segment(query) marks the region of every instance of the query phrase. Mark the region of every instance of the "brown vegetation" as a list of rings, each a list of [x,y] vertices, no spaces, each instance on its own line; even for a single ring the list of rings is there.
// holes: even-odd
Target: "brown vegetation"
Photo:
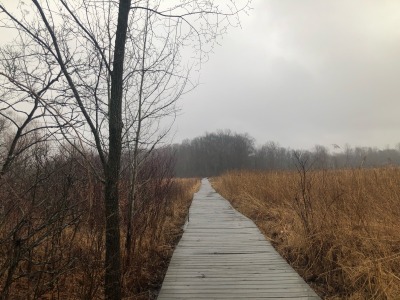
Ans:
[[[400,291],[400,169],[392,167],[373,169],[324,170],[312,171],[298,166],[298,172],[230,172],[213,180],[213,184],[217,191],[232,202],[235,207],[254,221],[281,254],[324,299],[398,299]]]
[[[170,199],[167,204],[158,212],[150,209],[146,209],[141,216],[135,219],[136,228],[142,227],[142,230],[133,231],[141,234],[135,238],[135,249],[131,255],[133,262],[129,270],[124,275],[125,281],[123,284],[127,295],[135,295],[131,299],[155,299],[163,280],[175,247],[178,243],[183,233],[183,226],[186,220],[193,195],[200,188],[200,180],[194,179],[174,179],[169,194]],[[148,225],[146,229],[143,229],[143,223],[137,224],[144,219],[148,219]]]
[[[103,186],[84,159],[71,153],[69,157],[54,155],[41,146],[33,149],[29,158],[18,160],[10,171],[0,177],[0,299],[104,299],[104,271],[105,247]],[[180,237],[192,196],[199,184],[197,179],[171,179],[159,161],[151,158],[139,176],[136,201],[137,211],[133,222],[133,248],[123,251],[123,296],[127,299],[151,299],[155,298],[174,248]],[[122,223],[122,228],[126,228],[126,193],[128,181],[122,180],[120,186],[122,198],[120,212]],[[123,241],[127,232],[123,229],[121,235]],[[97,161],[92,157],[92,166]]]

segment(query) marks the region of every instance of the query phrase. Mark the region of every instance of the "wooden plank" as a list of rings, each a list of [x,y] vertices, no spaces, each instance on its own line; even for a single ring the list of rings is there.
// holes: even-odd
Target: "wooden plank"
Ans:
[[[208,180],[203,179],[200,191],[195,194],[189,213],[189,221],[185,226],[184,234],[173,255],[158,298],[162,300],[171,299],[320,299],[317,295],[276,251],[260,232],[253,222],[233,209],[229,203],[213,190]]]

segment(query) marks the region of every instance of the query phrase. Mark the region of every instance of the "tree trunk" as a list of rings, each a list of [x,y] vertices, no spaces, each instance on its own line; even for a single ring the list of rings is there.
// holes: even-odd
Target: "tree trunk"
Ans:
[[[120,239],[119,209],[118,188],[118,178],[113,178],[114,176],[107,175],[107,180],[105,186],[105,195],[106,217],[106,247],[105,270],[105,299],[121,299],[121,262]]]
[[[119,6],[117,30],[116,34],[114,55],[113,68],[111,76],[111,95],[109,103],[109,154],[105,174],[105,182],[106,234],[105,284],[105,299],[116,300],[121,299],[121,260],[120,237],[119,206],[119,198],[118,187],[122,146],[122,107],[123,85],[123,78],[125,47],[128,23],[131,0],[120,0]]]

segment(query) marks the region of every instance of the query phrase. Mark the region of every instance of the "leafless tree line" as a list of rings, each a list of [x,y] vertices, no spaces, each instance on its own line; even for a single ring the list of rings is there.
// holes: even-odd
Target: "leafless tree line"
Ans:
[[[388,166],[389,165],[400,165],[400,148],[390,149],[382,149],[367,147],[356,147],[332,145],[331,149],[317,144],[312,150],[296,150],[283,147],[274,141],[257,147],[254,138],[247,134],[238,134],[227,130],[213,133],[208,133],[203,136],[171,146],[171,150],[176,154],[175,175],[181,177],[187,177],[198,176],[202,177],[219,175],[225,171],[242,169],[255,170],[297,170],[299,161],[307,169],[333,169]]]

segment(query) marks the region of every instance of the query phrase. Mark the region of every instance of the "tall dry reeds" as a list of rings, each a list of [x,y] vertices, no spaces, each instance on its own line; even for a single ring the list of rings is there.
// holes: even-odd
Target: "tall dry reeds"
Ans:
[[[0,177],[0,299],[102,299],[104,282],[104,205],[102,195],[103,183],[94,175],[92,170],[80,156],[68,156],[54,155],[39,148],[31,157],[18,163],[7,173]],[[164,176],[155,168],[160,165],[157,161],[144,168],[152,174],[144,175],[138,190],[137,204],[140,208],[138,215],[134,218],[133,249],[124,252],[123,294],[126,299],[154,299],[161,283],[174,247],[178,241],[193,194],[199,185],[199,180],[193,179],[176,180]],[[125,199],[121,200],[121,216],[125,215],[124,206]],[[125,186],[122,180],[120,188],[123,197]],[[121,235],[125,237],[126,233],[123,229]],[[93,157],[92,166],[97,162]]]
[[[174,250],[183,233],[183,229],[191,202],[193,195],[198,189],[200,185],[200,180],[196,179],[173,179],[170,183],[168,192],[162,195],[169,200],[165,201],[163,206],[150,201],[146,204],[142,203],[145,208],[142,208],[139,215],[135,218],[133,248],[130,253],[123,252],[124,261],[129,261],[129,264],[125,264],[123,279],[123,285],[126,296],[130,296],[129,299],[155,299],[160,288]],[[147,187],[147,193],[152,194],[159,192]],[[125,237],[126,232],[122,232],[122,237]],[[131,256],[129,260],[126,260],[127,256]],[[159,188],[157,184],[153,187]]]
[[[212,180],[216,190],[233,203],[236,208],[253,220],[281,254],[324,299],[400,299],[400,169],[392,167],[375,169],[322,170],[314,171],[300,166],[297,172],[231,172]]]

